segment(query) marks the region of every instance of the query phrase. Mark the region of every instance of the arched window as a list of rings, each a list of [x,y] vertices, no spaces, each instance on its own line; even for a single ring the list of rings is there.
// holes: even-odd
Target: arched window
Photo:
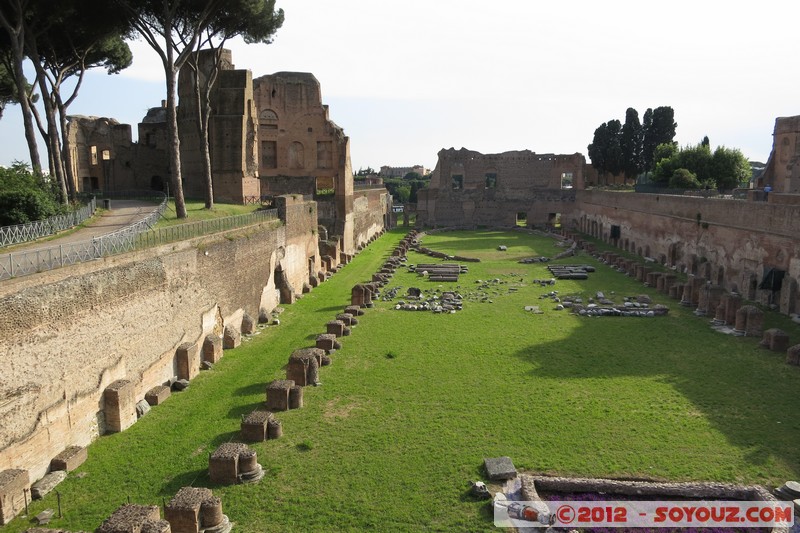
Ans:
[[[261,128],[267,130],[278,130],[278,116],[273,110],[269,109],[265,109],[260,112],[259,117],[259,123]]]

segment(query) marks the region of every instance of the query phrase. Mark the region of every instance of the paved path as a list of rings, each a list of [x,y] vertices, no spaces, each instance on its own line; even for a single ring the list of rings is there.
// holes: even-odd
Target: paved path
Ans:
[[[0,253],[0,279],[32,273],[41,270],[48,270],[57,266],[63,266],[97,257],[97,252],[92,256],[93,251],[91,246],[84,244],[89,242],[94,238],[120,230],[144,219],[159,208],[156,203],[133,200],[111,200],[111,208],[101,216],[78,230],[63,236],[14,246],[8,252]]]
[[[158,204],[135,200],[111,200],[112,209],[107,211],[99,218],[93,220],[83,228],[62,237],[58,237],[43,241],[42,240],[13,246],[11,252],[38,250],[65,244],[90,240],[96,237],[117,231],[133,224],[145,218],[158,208]]]

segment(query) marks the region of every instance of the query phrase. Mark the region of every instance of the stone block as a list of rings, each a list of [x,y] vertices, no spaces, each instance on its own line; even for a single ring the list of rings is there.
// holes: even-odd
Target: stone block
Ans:
[[[290,390],[295,384],[295,382],[291,380],[275,380],[267,385],[266,392],[266,405],[268,410],[275,412],[288,410],[289,402],[289,394]]]
[[[321,364],[321,359],[325,351],[318,348],[305,348],[303,349],[295,350],[290,357],[287,367],[287,380],[293,380],[295,384],[300,386],[315,385],[318,381],[318,371]]]
[[[240,433],[242,440],[250,442],[257,442],[267,440],[267,428],[268,422],[273,416],[271,412],[262,410],[255,410],[242,419]]]
[[[140,400],[136,405],[136,409],[137,417],[140,418],[147,414],[150,410],[150,404],[145,400]]]
[[[67,472],[64,470],[57,470],[49,473],[33,484],[31,488],[31,499],[40,499],[50,492],[67,477]]]
[[[204,340],[202,350],[202,360],[210,363],[215,364],[223,357],[223,343],[222,338],[214,334],[208,334]]]
[[[256,481],[255,477],[263,478],[263,470],[257,462],[256,452],[245,444],[228,442],[221,445],[209,456],[209,475],[212,482],[229,485],[249,481]]]
[[[327,333],[318,335],[316,339],[316,347],[325,351],[329,353],[334,350],[340,349],[341,345],[336,339],[336,335]]]
[[[297,409],[303,407],[303,389],[300,385],[296,385],[290,389],[289,400],[289,409]]]
[[[785,352],[789,347],[789,337],[787,333],[780,329],[776,328],[772,328],[765,331],[760,345],[772,351]]]
[[[212,497],[212,491],[206,488],[182,487],[178,492],[165,507],[165,517],[169,522],[174,533],[199,533],[201,527],[200,508],[203,501]]]
[[[721,304],[724,304],[725,308],[725,323],[732,326],[736,323],[736,314],[738,310],[742,305],[742,299],[740,295],[736,294],[727,294],[722,297]]]
[[[359,307],[360,306],[356,306],[350,305],[352,306],[347,306],[343,312],[348,313],[354,316],[361,316],[365,314],[364,310]]]
[[[196,343],[187,343],[180,344],[176,351],[176,358],[177,374],[180,379],[191,380],[200,372],[200,356],[198,347]]]
[[[242,319],[241,329],[241,333],[246,335],[250,335],[256,332],[257,326],[257,321],[245,312]]]
[[[30,482],[28,470],[12,469],[0,471],[0,525],[8,524],[11,520],[25,508],[25,497],[24,490],[28,488]]]
[[[346,325],[340,320],[331,320],[326,325],[326,331],[328,334],[332,334],[338,337],[345,336],[345,331]]]
[[[268,423],[268,439],[276,439],[282,437],[282,425],[279,419],[273,418]]]
[[[790,365],[796,366],[800,366],[800,344],[789,347],[787,350],[786,363]]]
[[[227,326],[224,328],[223,345],[223,349],[233,349],[237,347],[241,344],[241,333],[235,328],[231,326]]]
[[[492,458],[484,458],[484,465],[488,478],[493,481],[512,479],[518,475],[511,459],[508,457],[502,456],[504,457]]]
[[[149,405],[154,406],[158,405],[164,402],[171,394],[171,388],[165,385],[161,385],[151,388],[145,395],[145,399]]]
[[[354,326],[358,324],[358,319],[353,316],[352,314],[348,313],[341,313],[336,315],[336,320],[342,321],[345,325],[350,327]]]
[[[136,414],[136,403],[134,395],[135,389],[134,385],[131,381],[125,380],[117,380],[109,385],[104,391],[104,410],[106,429],[107,432],[119,432],[123,431],[135,423],[137,419]]]
[[[74,470],[86,461],[88,454],[87,448],[78,446],[70,446],[64,450],[51,460],[50,467],[51,471],[64,471],[69,472]]]
[[[151,524],[161,522],[160,517],[159,507],[133,504],[126,504],[121,506],[107,519],[100,526],[95,533],[116,533],[139,532],[145,531],[145,526],[150,530]]]

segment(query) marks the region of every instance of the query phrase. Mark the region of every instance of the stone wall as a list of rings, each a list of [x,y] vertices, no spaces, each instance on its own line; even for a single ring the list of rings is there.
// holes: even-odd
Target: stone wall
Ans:
[[[574,200],[573,189],[562,189],[562,176],[570,175],[574,184],[581,187],[584,181],[585,159],[581,154],[562,155],[534,153],[528,150],[507,152],[499,154],[483,154],[465,149],[452,149],[439,151],[438,160],[429,187],[418,192],[417,214],[419,225],[435,226],[515,225],[518,218],[525,218],[528,225],[544,225],[555,222],[557,216],[569,211]]]
[[[564,226],[587,233],[635,254],[650,257],[677,270],[699,275],[730,290],[737,290],[745,297],[767,304],[774,303],[785,313],[798,312],[797,287],[800,274],[800,206],[741,200],[595,191],[577,191],[575,207],[571,216],[562,220]],[[757,288],[771,268],[786,272],[781,293],[775,293]]]
[[[353,196],[353,211],[354,241],[356,246],[367,244],[372,237],[378,234],[386,227],[390,227],[387,217],[391,210],[390,200],[391,196],[386,189],[368,189],[356,191]]]
[[[289,198],[280,205],[286,224],[274,222],[119,256],[4,282],[0,287],[0,352],[6,354],[0,390],[0,471],[11,468],[30,469],[32,481],[44,475],[51,459],[69,445],[85,445],[104,432],[103,391],[113,381],[123,379],[134,382],[136,400],[142,399],[147,391],[177,375],[175,349],[183,343],[201,343],[207,333],[220,333],[226,325],[239,329],[244,312],[257,317],[260,310],[270,311],[281,299],[274,273],[283,271],[293,293],[299,293],[308,277],[309,265],[318,268],[315,202]]]
[[[800,115],[791,117],[780,117],[776,119],[773,137],[773,147],[762,178],[758,184],[761,188],[768,184],[772,186],[773,191],[781,193],[800,194]]]

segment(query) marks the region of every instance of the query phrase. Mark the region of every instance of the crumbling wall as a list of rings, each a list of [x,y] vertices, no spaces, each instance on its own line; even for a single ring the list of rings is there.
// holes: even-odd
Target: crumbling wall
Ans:
[[[773,137],[773,146],[762,178],[757,185],[762,187],[768,184],[772,186],[774,192],[781,193],[800,194],[800,115],[791,117],[780,117],[776,119]]]
[[[0,350],[5,356],[0,394],[0,469],[19,468],[30,470],[32,480],[44,474],[51,459],[69,445],[85,445],[105,430],[102,409],[103,390],[115,380],[125,379],[135,383],[137,401],[153,386],[161,384],[177,374],[175,351],[185,342],[201,344],[205,335],[229,325],[239,329],[243,312],[257,317],[262,306],[278,304],[263,294],[275,285],[273,277],[278,262],[298,293],[302,290],[308,268],[305,258],[316,246],[317,238],[309,230],[317,226],[312,202],[298,201],[290,210],[292,223],[303,225],[296,229],[274,222],[74,266],[9,281],[0,286]]]
[[[437,165],[433,173],[430,186],[418,192],[417,216],[419,225],[435,226],[516,225],[518,216],[525,217],[527,225],[546,225],[571,210],[574,194],[571,189],[562,189],[562,178],[567,175],[571,176],[573,184],[582,184],[585,160],[581,154],[562,155],[534,153],[528,150],[507,152],[499,154],[483,154],[465,149],[452,149],[439,151]]]
[[[369,189],[355,192],[353,196],[353,220],[354,234],[353,238],[356,246],[368,243],[373,236],[378,234],[384,229],[387,215],[391,210],[389,203],[390,195],[386,189]]]
[[[650,257],[679,271],[700,275],[719,285],[766,304],[777,304],[783,313],[796,312],[797,281],[800,277],[800,248],[797,238],[800,233],[800,206],[725,199],[595,191],[578,191],[573,216],[562,220],[565,227],[579,230],[636,254]],[[794,294],[775,294],[757,288],[771,267],[786,272],[782,285]]]

